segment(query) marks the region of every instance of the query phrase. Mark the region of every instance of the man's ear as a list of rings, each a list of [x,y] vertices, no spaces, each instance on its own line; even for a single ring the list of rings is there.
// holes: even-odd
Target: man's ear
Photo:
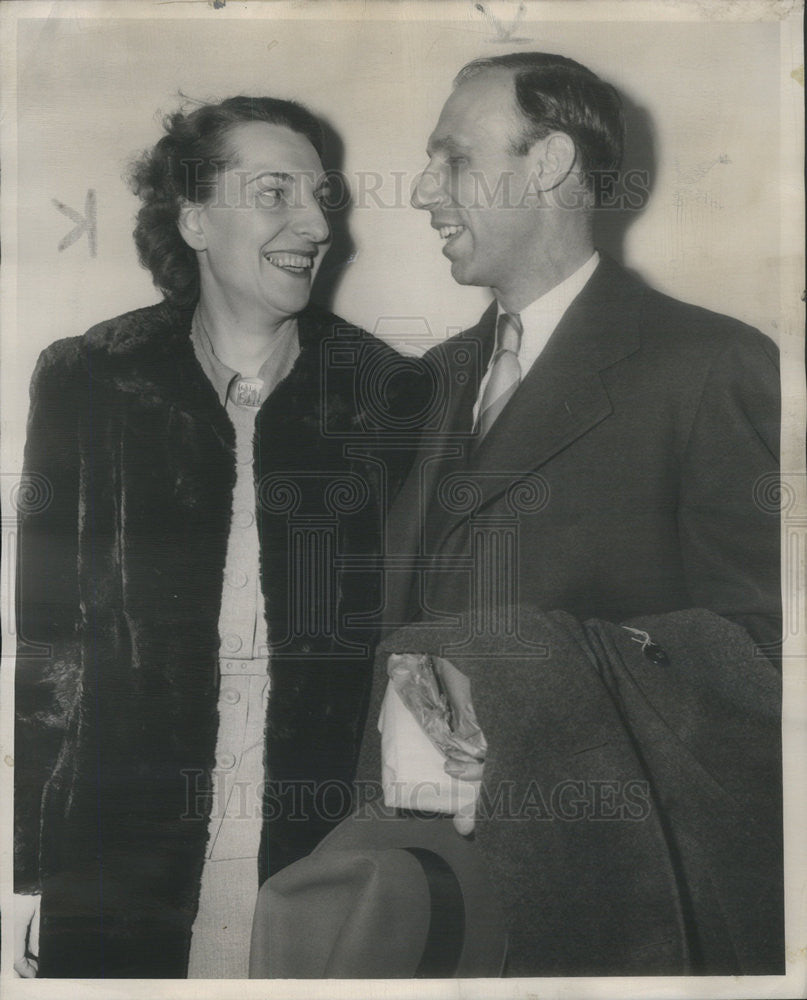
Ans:
[[[203,251],[207,249],[206,237],[202,220],[203,206],[183,199],[180,209],[177,223],[180,234],[189,247],[196,251]]]
[[[536,141],[527,154],[532,158],[535,175],[538,179],[538,185],[542,191],[547,192],[556,188],[566,179],[575,167],[576,159],[576,150],[573,140],[564,132],[552,132]]]

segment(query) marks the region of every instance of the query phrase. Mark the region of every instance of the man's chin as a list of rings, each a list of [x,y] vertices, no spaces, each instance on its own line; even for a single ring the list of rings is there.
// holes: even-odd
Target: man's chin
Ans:
[[[464,285],[485,285],[484,281],[474,274],[469,262],[461,260],[453,260],[451,263],[451,273],[454,280],[458,283]]]

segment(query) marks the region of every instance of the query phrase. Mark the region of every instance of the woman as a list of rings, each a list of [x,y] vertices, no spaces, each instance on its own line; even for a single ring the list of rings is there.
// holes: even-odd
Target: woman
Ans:
[[[17,960],[19,974],[67,977],[246,977],[251,917],[259,881],[308,852],[351,806],[349,793],[368,695],[373,635],[368,623],[381,602],[376,561],[381,545],[383,495],[394,487],[397,471],[378,457],[382,431],[400,426],[396,400],[407,398],[406,379],[393,377],[398,354],[370,336],[309,303],[310,287],[330,241],[318,120],[295,102],[238,97],[167,118],[165,135],[133,170],[133,187],[142,202],[134,234],[140,257],[166,298],[52,345],[41,355],[32,383],[25,470],[48,481],[50,502],[20,516],[16,760],[18,918],[30,926],[27,955]],[[38,967],[34,928],[41,893]]]

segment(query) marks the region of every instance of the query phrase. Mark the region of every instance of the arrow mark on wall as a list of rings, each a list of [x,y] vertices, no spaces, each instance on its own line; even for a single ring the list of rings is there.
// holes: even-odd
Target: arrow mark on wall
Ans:
[[[89,254],[94,258],[97,254],[96,195],[94,189],[88,189],[86,196],[83,215],[55,198],[52,199],[53,205],[74,223],[74,228],[58,243],[58,251],[63,251],[76,242],[86,233],[88,242]]]

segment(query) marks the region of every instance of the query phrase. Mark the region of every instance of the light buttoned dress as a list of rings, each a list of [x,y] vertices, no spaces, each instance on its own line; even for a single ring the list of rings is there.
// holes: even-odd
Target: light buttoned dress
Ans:
[[[192,325],[191,341],[198,361],[217,392],[235,429],[236,473],[219,620],[219,716],[212,804],[198,910],[192,932],[187,978],[247,978],[251,925],[258,887],[258,855],[261,830],[266,711],[269,694],[269,650],[260,575],[260,556],[256,508],[256,478],[253,467],[255,419],[263,401],[291,369],[300,351],[296,326],[279,338],[257,377],[243,378],[219,360],[197,312]]]

